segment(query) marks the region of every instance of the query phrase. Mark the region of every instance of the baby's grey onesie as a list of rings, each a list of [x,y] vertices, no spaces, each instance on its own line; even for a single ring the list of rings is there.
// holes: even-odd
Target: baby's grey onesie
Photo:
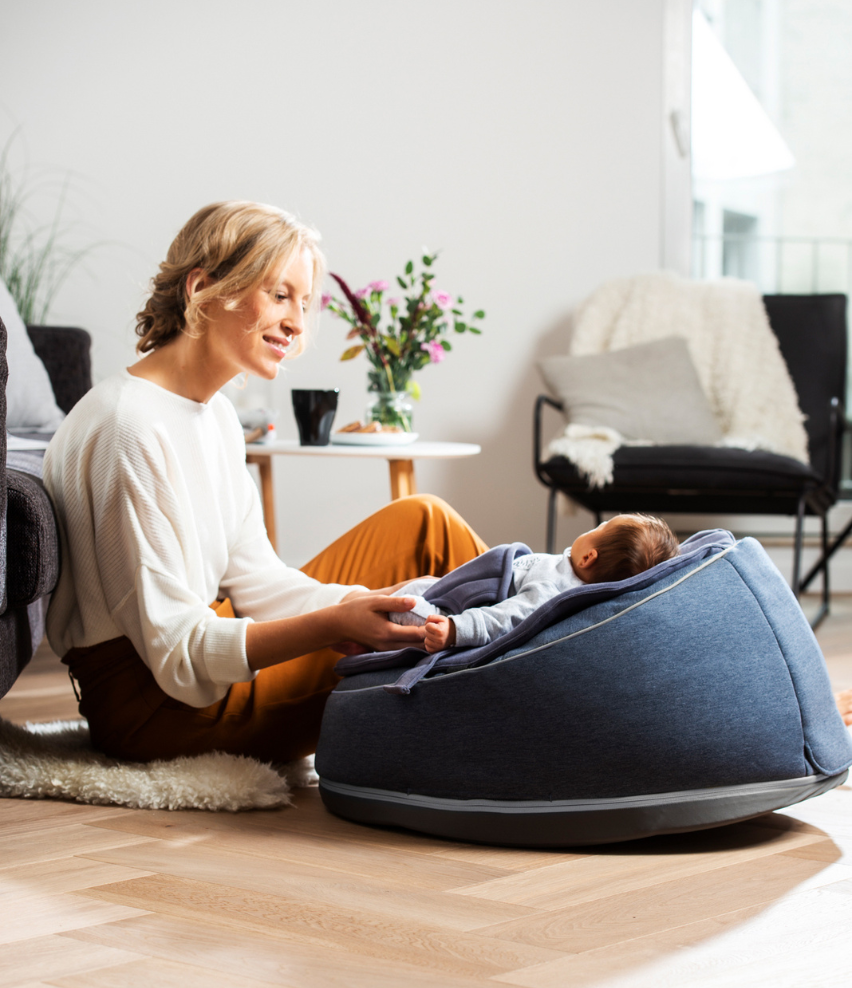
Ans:
[[[545,602],[563,591],[583,585],[583,581],[575,574],[570,562],[570,546],[561,555],[538,553],[527,554],[516,558],[513,564],[513,593],[505,600],[489,606],[468,609],[457,615],[451,615],[456,629],[456,645],[467,647],[484,645],[507,633]],[[436,578],[426,577],[409,584],[394,594],[400,596],[414,596],[418,603],[412,611],[389,614],[390,619],[400,624],[424,625],[428,614],[447,614],[420,596]]]

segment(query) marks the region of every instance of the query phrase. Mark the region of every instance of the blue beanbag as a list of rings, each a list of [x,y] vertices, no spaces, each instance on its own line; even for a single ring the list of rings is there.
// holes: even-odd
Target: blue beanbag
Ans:
[[[345,676],[327,703],[316,759],[322,798],[332,812],[360,822],[400,826],[455,839],[523,846],[565,846],[598,843],[700,829],[749,818],[821,793],[843,782],[852,763],[852,741],[838,714],[820,648],[790,589],[759,543],[717,529],[686,540],[678,557],[620,583],[589,585],[562,593],[497,642],[476,649],[455,649],[432,656],[415,649],[343,659],[337,669]],[[496,559],[518,549],[500,546]]]

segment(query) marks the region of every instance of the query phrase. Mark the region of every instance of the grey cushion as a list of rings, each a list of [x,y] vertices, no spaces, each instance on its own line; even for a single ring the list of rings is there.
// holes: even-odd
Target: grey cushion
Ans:
[[[547,385],[562,402],[569,422],[590,426],[606,426],[615,430],[627,439],[648,440],[662,444],[712,445],[722,438],[722,433],[700,383],[685,340],[674,336],[645,344],[595,355],[549,357],[541,361],[539,367]]]
[[[36,429],[54,432],[64,419],[64,412],[57,406],[47,370],[37,355],[14,301],[5,284],[0,279],[0,316],[5,324],[7,332],[7,359],[9,371],[6,392],[7,401],[6,428]]]

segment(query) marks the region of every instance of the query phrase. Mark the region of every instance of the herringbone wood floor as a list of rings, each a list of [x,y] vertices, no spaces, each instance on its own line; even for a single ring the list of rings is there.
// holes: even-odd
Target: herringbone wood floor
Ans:
[[[680,986],[821,986],[850,984],[848,934],[852,926],[852,790],[847,786],[795,808],[719,830],[569,853],[523,851],[471,846],[356,826],[326,814],[314,789],[300,791],[295,809],[234,815],[137,811],[49,802],[0,800],[0,986],[80,988],[306,986],[457,986],[489,983],[549,988],[579,985]],[[75,717],[77,709],[64,669],[45,647],[0,705],[0,715],[17,722]],[[852,601],[841,601],[819,635],[837,687],[852,687]]]

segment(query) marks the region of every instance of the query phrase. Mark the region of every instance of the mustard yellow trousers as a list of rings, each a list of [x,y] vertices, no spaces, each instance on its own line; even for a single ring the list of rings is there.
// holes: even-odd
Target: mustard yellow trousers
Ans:
[[[82,649],[73,649],[63,658],[79,690],[81,715],[88,719],[93,746],[113,757],[143,762],[223,750],[281,764],[315,751],[325,701],[339,679],[332,670],[341,656],[328,648],[261,670],[252,682],[233,684],[224,698],[209,707],[195,708],[174,699],[163,692],[129,640],[125,636]],[[455,511],[438,498],[426,495],[398,499],[356,526],[302,568],[305,573],[324,583],[360,584],[375,589],[427,574],[440,576],[482,553],[487,547]],[[217,612],[226,617],[231,607],[227,601]]]

